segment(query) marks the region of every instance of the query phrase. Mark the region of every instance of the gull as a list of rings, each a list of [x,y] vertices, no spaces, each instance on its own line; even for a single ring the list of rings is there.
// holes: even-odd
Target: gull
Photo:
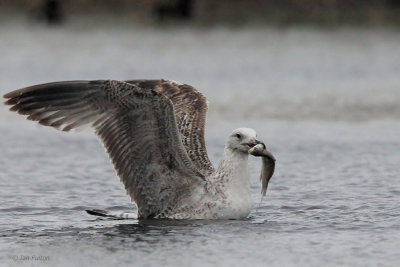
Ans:
[[[207,154],[204,135],[208,102],[205,96],[192,86],[175,81],[160,79],[162,80],[136,80],[118,81],[114,80],[70,81],[56,82],[36,85],[13,91],[4,95],[6,105],[11,105],[10,110],[23,115],[28,115],[27,119],[37,121],[41,124],[65,131],[91,126],[102,142],[128,195],[137,206],[137,219],[242,219],[247,217],[252,209],[248,164],[248,155],[263,157],[263,165],[260,178],[262,182],[262,196],[266,194],[267,185],[274,172],[275,158],[257,138],[256,132],[249,128],[240,128],[233,131],[228,137],[221,160],[217,168],[212,165]],[[129,213],[113,214],[99,210],[88,210],[88,214],[124,218]]]

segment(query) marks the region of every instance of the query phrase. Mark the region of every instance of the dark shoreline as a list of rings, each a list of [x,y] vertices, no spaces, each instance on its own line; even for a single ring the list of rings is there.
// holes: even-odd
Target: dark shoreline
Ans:
[[[159,1],[153,0],[131,1],[124,0],[114,1],[97,0],[95,5],[90,0],[71,0],[67,1],[47,0],[37,0],[33,1],[23,0],[12,1],[0,0],[0,16],[5,19],[15,13],[19,13],[30,19],[55,24],[67,23],[79,17],[91,17],[95,20],[99,17],[104,17],[114,20],[139,25],[167,25],[182,24],[194,26],[213,26],[217,25],[238,26],[256,25],[287,26],[298,25],[332,27],[345,25],[350,26],[400,26],[400,1],[390,0],[381,1],[377,0],[362,1],[358,0],[349,1],[341,0],[270,0],[266,1],[254,0],[221,0],[217,1],[207,0],[181,0]]]

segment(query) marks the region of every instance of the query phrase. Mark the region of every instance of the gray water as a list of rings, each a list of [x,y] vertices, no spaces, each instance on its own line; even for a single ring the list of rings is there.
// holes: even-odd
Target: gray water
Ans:
[[[276,172],[271,181],[266,198],[261,202],[259,181],[260,161],[251,157],[249,164],[255,206],[248,219],[224,221],[162,221],[112,220],[87,215],[83,210],[95,208],[116,211],[136,211],[126,195],[100,143],[89,131],[69,135],[37,125],[7,111],[4,106],[0,111],[0,266],[36,265],[61,266],[111,265],[130,266],[319,266],[398,266],[400,262],[400,186],[398,170],[400,165],[400,74],[400,33],[394,30],[382,29],[346,29],[327,30],[298,28],[280,29],[190,29],[186,28],[146,29],[90,26],[83,28],[73,24],[57,29],[8,21],[0,26],[0,93],[37,83],[60,80],[109,78],[120,79],[164,77],[192,84],[206,94],[210,101],[206,140],[209,154],[214,164],[218,163],[227,135],[235,128],[244,126],[254,128],[277,158]]]

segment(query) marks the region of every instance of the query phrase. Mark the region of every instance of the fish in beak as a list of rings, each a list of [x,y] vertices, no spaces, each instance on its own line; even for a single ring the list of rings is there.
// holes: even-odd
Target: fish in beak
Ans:
[[[273,175],[275,168],[275,162],[276,160],[272,153],[267,150],[265,144],[259,141],[256,141],[257,144],[251,148],[248,152],[250,154],[257,157],[262,157],[262,168],[260,176],[260,180],[262,184],[261,194],[265,197],[268,185],[268,184],[270,180]]]

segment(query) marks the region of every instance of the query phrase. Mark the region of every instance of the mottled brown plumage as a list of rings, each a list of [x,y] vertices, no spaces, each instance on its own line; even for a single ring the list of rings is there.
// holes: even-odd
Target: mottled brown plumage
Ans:
[[[207,106],[205,97],[192,87],[163,80],[157,81],[129,81],[129,83],[109,80],[98,81],[81,81],[59,82],[38,85],[25,88],[8,93],[4,97],[9,99],[4,103],[13,106],[9,109],[24,115],[29,115],[28,119],[36,121],[43,125],[54,127],[66,131],[86,125],[93,126],[97,134],[103,142],[116,170],[128,193],[138,206],[139,216],[143,218],[153,217],[172,208],[195,189],[205,183],[203,176],[213,170],[207,156],[201,155],[205,151],[204,136],[204,125]],[[196,128],[195,134],[187,133]]]
[[[202,174],[206,176],[211,174],[214,170],[207,153],[206,148],[204,135],[206,118],[208,107],[208,102],[205,96],[193,87],[189,85],[162,79],[160,80],[128,80],[127,83],[134,84],[141,88],[156,91],[168,97],[172,102],[174,107],[175,115],[182,142],[185,147],[187,152],[193,163]]]

